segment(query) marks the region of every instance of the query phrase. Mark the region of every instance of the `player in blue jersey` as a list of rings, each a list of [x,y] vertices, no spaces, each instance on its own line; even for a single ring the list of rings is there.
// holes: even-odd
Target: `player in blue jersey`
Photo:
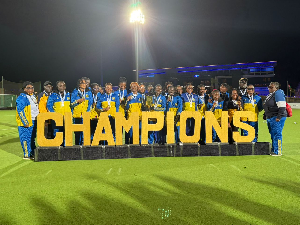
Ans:
[[[206,140],[205,125],[205,112],[207,109],[207,107],[209,96],[210,95],[206,94],[207,90],[204,84],[202,84],[198,85],[199,94],[198,97],[198,111],[200,112],[201,116],[201,125],[200,138],[199,143],[201,144],[205,144]]]
[[[73,119],[75,124],[82,124],[83,120],[81,115],[85,112],[90,112],[93,102],[92,94],[89,88],[87,88],[87,83],[85,79],[84,78],[80,78],[77,83],[77,88],[75,88],[71,95],[71,107],[73,115]],[[75,144],[78,145],[82,145],[83,143],[83,132],[75,132]]]
[[[272,142],[272,155],[276,156],[280,156],[282,153],[282,132],[286,119],[287,115],[286,108],[286,102],[285,95],[283,91],[284,90],[279,89],[279,83],[277,82],[271,82],[268,88],[269,90],[269,95],[267,96],[265,101],[263,107],[265,111],[265,116],[264,116],[267,121],[268,128],[271,136]]]
[[[23,87],[24,93],[20,94],[16,101],[16,119],[18,127],[19,134],[20,140],[24,155],[24,159],[34,159],[34,151],[36,147],[35,145],[36,129],[37,126],[36,121],[37,116],[39,113],[37,99],[34,94],[34,90],[33,83],[29,81],[23,82]]]
[[[101,96],[99,84],[95,83],[92,83],[91,86],[93,102],[90,113],[91,125],[91,141],[93,140],[94,134],[96,130],[98,122],[99,117],[100,115],[100,111],[99,111],[96,106],[99,99],[100,101]]]
[[[141,129],[142,108],[142,98],[143,98],[142,94],[138,93],[138,90],[139,86],[137,82],[132,82],[130,85],[130,87],[131,93],[128,94],[126,104],[126,108],[128,119],[129,119],[132,114],[132,113],[137,112],[139,115],[139,129]],[[132,144],[133,142],[133,134],[132,127],[129,132],[129,138],[125,140],[127,144]],[[138,139],[141,141],[141,138]]]
[[[59,113],[63,115],[63,117],[66,112],[71,112],[70,103],[70,93],[66,91],[66,85],[64,81],[57,81],[56,84],[56,90],[53,91],[52,95],[49,96],[47,103],[47,108],[49,112],[55,112]],[[59,127],[55,125],[54,128],[54,137],[55,137],[57,132],[64,132],[64,128],[63,127]],[[61,144],[64,145],[64,144],[65,143]]]
[[[155,96],[153,96],[152,107],[151,106],[152,110],[150,111],[158,111],[162,113],[164,115],[166,108],[166,99],[164,95],[163,97],[162,90],[162,86],[159,84],[158,83],[155,87]],[[163,135],[163,131],[157,131],[153,132],[150,132],[148,143],[151,144],[156,143],[163,144],[164,139]],[[154,123],[155,122],[150,120],[150,122]]]
[[[212,99],[209,99],[209,101],[207,105],[207,110],[213,112],[213,113],[219,124],[221,124],[222,111],[224,110],[224,111],[228,110],[224,107],[224,102],[222,98],[221,99],[219,90],[213,90],[211,94],[212,95]],[[219,142],[220,140],[216,133],[215,129],[213,127],[213,131],[212,138],[213,142]]]
[[[188,84],[186,87],[186,93],[184,93],[181,95],[182,101],[183,111],[198,111],[198,96],[195,94],[193,94],[193,90],[194,86],[192,84]],[[186,133],[188,136],[192,136],[194,134],[195,120],[192,118],[188,118],[186,121]]]
[[[254,94],[254,86],[250,84],[247,87],[247,94],[243,96],[242,95],[243,111],[250,111],[254,113],[255,114],[255,118],[254,121],[247,121],[247,118],[242,118],[242,121],[253,127],[255,130],[255,137],[253,141],[253,142],[257,142],[258,136],[258,116],[259,112],[263,110],[262,101],[261,97],[258,97],[260,96]],[[248,133],[245,129],[243,132],[244,137],[248,135]]]
[[[99,112],[107,112],[109,116],[109,119],[110,123],[114,138],[115,140],[115,116],[116,112],[119,112],[120,101],[117,93],[113,93],[112,84],[110,83],[106,83],[105,86],[105,94],[101,95],[101,97],[97,103],[96,107],[101,111]]]
[[[168,93],[166,105],[166,111],[172,111],[174,114],[175,119],[174,123],[175,139],[175,143],[178,143],[180,140],[180,135],[179,118],[180,114],[182,111],[182,101],[181,97],[177,95],[176,97],[175,92],[175,87],[171,86],[168,89]]]

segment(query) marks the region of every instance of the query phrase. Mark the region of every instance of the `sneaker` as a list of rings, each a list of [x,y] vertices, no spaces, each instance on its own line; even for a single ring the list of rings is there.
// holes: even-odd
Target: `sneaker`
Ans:
[[[30,160],[30,157],[23,157],[23,160]]]
[[[281,154],[272,153],[269,155],[274,156],[281,156]]]

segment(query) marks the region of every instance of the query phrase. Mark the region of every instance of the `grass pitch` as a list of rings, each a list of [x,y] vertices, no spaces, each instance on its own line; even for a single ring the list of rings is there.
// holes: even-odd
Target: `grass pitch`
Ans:
[[[283,133],[283,157],[259,156],[205,157],[171,158],[154,158],[84,161],[36,162],[22,160],[23,156],[15,120],[15,111],[0,111],[0,224],[299,224],[300,218],[300,110],[293,110],[293,118],[287,118]],[[259,122],[259,141],[271,141],[267,127],[260,115]]]

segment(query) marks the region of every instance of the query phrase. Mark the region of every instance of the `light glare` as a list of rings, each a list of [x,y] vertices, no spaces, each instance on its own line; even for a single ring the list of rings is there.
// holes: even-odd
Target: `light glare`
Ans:
[[[142,13],[140,9],[136,10],[134,10],[131,14],[130,19],[130,23],[139,23],[144,24],[145,22],[145,17],[143,13]]]

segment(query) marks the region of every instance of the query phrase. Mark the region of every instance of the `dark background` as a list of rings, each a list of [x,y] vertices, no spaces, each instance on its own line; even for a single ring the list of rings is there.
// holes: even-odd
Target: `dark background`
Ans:
[[[119,76],[126,76],[130,82],[134,79],[135,60],[133,38],[133,28],[129,21],[132,0],[125,0],[0,0],[0,74],[7,80],[17,82],[26,80],[41,81],[50,80],[54,82],[61,79],[66,81],[69,90],[73,89],[78,78],[85,76],[90,77],[92,82],[101,83],[100,74],[103,74],[104,82],[111,82],[117,86]],[[281,82],[284,89],[287,79],[294,89],[300,81],[299,74],[300,46],[299,42],[300,32],[300,1],[250,0],[140,0],[146,21],[142,29],[141,41],[142,47],[140,69],[218,64],[263,61],[278,61],[274,80]]]

